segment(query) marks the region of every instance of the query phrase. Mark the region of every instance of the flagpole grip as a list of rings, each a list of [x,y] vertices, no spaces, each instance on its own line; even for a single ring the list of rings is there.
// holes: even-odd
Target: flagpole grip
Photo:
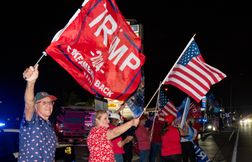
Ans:
[[[44,50],[42,53],[42,55],[38,60],[34,66],[38,64],[44,56],[47,56],[47,54]]]

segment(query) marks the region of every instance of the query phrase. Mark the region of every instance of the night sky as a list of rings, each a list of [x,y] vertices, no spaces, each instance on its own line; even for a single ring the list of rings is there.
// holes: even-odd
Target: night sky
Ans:
[[[221,105],[227,110],[236,110],[240,112],[251,112],[252,108],[251,99],[252,82],[251,61],[251,40],[252,32],[251,23],[252,17],[248,10],[237,4],[223,3],[212,1],[197,2],[193,1],[181,1],[171,2],[167,1],[125,0],[117,0],[118,6],[121,12],[126,19],[135,19],[143,25],[144,32],[143,39],[143,47],[146,60],[144,67],[145,79],[146,83],[145,90],[147,103],[158,87],[160,81],[162,81],[173,65],[185,47],[192,36],[196,33],[195,39],[206,62],[210,65],[220,70],[226,74],[227,78],[216,84],[210,90],[220,102]],[[1,6],[9,12],[1,10],[1,34],[0,91],[0,117],[6,115],[22,115],[24,106],[23,99],[23,95],[26,83],[22,77],[23,70],[30,65],[35,64],[42,54],[42,51],[49,45],[51,40],[58,30],[64,27],[75,12],[81,5],[83,1],[77,0],[56,0],[50,1],[45,0],[43,1],[30,1],[6,2]],[[91,97],[89,93],[79,86],[75,80],[49,56],[41,60],[39,69],[41,73],[36,85],[36,91],[43,90],[47,91],[61,98],[70,91],[76,91],[81,97]],[[177,105],[182,100],[185,94],[174,87],[169,87],[168,93]],[[151,105],[156,105],[154,100]]]

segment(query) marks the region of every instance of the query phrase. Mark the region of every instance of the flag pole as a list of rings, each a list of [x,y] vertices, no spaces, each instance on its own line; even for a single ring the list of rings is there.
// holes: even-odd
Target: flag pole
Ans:
[[[42,53],[42,55],[38,60],[34,66],[38,64],[44,56],[47,56],[47,54],[44,50]]]
[[[155,96],[156,94],[160,89],[162,85],[161,83],[158,88],[154,94],[149,101],[145,107],[143,111],[140,115],[141,117],[142,115],[146,110],[149,105]]]
[[[155,112],[152,125],[150,135],[150,142],[151,142],[153,134],[154,126],[155,128],[155,121],[157,114],[157,110],[159,107],[159,102],[160,94],[160,90],[159,88],[159,93],[158,93],[156,105]],[[160,83],[161,85],[161,82]]]
[[[197,33],[195,33],[190,40],[182,52],[177,60],[174,64],[171,69],[166,76],[162,82],[159,86],[158,88],[153,95],[145,107],[143,111],[140,115],[141,117],[143,113],[144,113],[151,102],[156,94],[164,83],[166,79],[170,74],[172,70],[173,70],[175,66],[182,56],[191,43],[193,41],[196,34]]]
[[[181,121],[180,126],[181,129],[183,129],[186,119],[188,114],[185,112],[190,110],[188,110],[187,109],[188,105],[189,107],[188,102],[190,102],[189,95],[186,100],[186,102],[184,106],[184,109]],[[190,109],[190,107],[188,108],[189,109]]]

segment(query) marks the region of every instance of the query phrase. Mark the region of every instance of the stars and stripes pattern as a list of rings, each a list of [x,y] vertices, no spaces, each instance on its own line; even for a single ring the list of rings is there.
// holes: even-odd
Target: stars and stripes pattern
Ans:
[[[161,109],[167,104],[168,100],[169,100],[167,96],[162,89],[160,89],[158,99],[158,105],[159,109]]]
[[[164,115],[165,116],[169,115],[169,114],[174,116],[175,118],[177,115],[177,110],[173,102],[169,100],[162,110],[161,110]]]
[[[168,115],[171,115],[175,117],[176,119],[177,115],[177,110],[173,102],[170,100],[168,98],[161,89],[160,91],[159,98],[159,106],[160,110],[158,112],[158,118],[160,121],[164,121],[164,117]]]
[[[171,72],[171,74],[166,77],[165,80],[164,84],[169,84],[174,86],[186,93],[191,97],[197,102],[201,102],[200,101],[205,95],[209,90],[211,86],[225,78],[226,76],[224,73],[217,69],[207,64],[206,64],[204,60],[194,39],[192,37],[192,40],[190,44],[178,62],[174,67]]]

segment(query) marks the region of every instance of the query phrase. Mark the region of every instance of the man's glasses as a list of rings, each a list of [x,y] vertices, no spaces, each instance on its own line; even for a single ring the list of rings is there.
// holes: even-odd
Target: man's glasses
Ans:
[[[54,101],[39,101],[36,103],[41,103],[42,105],[46,105],[46,104],[50,105],[54,105]]]

